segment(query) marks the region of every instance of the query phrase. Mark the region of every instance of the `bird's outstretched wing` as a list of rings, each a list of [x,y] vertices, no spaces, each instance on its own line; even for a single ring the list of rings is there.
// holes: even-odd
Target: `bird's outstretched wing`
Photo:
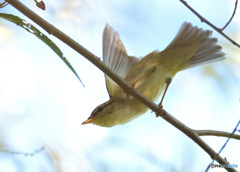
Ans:
[[[121,40],[120,39],[119,34],[111,27],[107,24],[106,25],[103,34],[103,62],[117,74],[124,79],[126,75],[137,62],[139,61],[138,58],[132,56],[128,56],[125,48]],[[110,96],[110,97],[114,95],[119,87],[114,81],[105,74],[105,77],[107,89]]]

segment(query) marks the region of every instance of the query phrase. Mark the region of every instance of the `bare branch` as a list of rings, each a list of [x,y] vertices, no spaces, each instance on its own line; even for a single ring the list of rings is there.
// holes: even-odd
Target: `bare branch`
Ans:
[[[237,8],[238,2],[238,0],[236,0],[235,3],[235,5],[233,13],[231,17],[224,27],[221,29],[222,31],[229,25],[235,14]]]
[[[236,131],[240,123],[240,120],[239,120],[236,126],[231,134],[225,143],[220,150],[218,154],[222,153],[221,152],[225,147],[230,139],[233,134],[234,136],[234,134]]]
[[[190,138],[201,147],[204,151],[208,153],[210,157],[218,162],[223,165],[227,165],[227,161],[220,156],[209,146],[199,137],[195,131],[191,129],[181,122],[162,109],[157,105],[143,95],[137,92],[132,86],[112,72],[112,70],[107,67],[99,58],[90,52],[75,41],[55,27],[47,22],[39,16],[25,6],[20,2],[16,0],[7,0],[11,5],[17,9],[36,23],[45,30],[58,38],[90,61],[96,66],[100,69],[122,88],[125,90],[135,98],[137,99],[147,106],[152,110],[158,114],[165,114],[160,116],[170,123],[181,131]],[[235,169],[226,167],[226,171],[236,171]]]
[[[215,136],[226,137],[235,139],[240,140],[240,135],[227,132],[222,131],[210,130],[194,130],[197,132],[198,136]]]
[[[222,29],[220,29],[207,20],[198,13],[190,6],[183,0],[180,0],[183,4],[197,16],[201,21],[202,22],[204,22],[210,26],[219,33],[223,36],[233,44],[240,48],[240,45],[225,34],[222,32]]]
[[[8,150],[0,150],[0,152],[4,152],[12,155],[20,155],[29,156],[33,156],[38,153],[44,150],[46,148],[42,147],[38,149],[37,149],[30,153],[28,152],[23,152],[19,151],[18,153],[16,150],[16,152]]]
[[[0,3],[0,8],[2,8],[8,5],[8,2],[4,1],[3,3]]]
[[[219,156],[220,154],[225,147],[229,141],[230,139],[237,130],[238,127],[240,123],[240,120],[239,120],[233,131],[228,138],[218,153]],[[213,165],[214,161],[214,158],[213,160],[208,166],[206,170],[206,172],[208,171],[212,163]]]

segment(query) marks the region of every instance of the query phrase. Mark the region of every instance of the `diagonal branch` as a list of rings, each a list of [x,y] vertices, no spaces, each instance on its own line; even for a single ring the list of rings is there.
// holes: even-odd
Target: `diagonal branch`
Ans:
[[[220,29],[214,25],[202,16],[197,12],[190,6],[188,5],[186,1],[182,0],[179,1],[181,2],[190,10],[202,21],[200,22],[204,22],[210,26],[219,33],[223,36],[233,44],[240,48],[240,45],[225,34],[221,31],[225,28],[226,24],[223,29]]]
[[[75,41],[55,27],[47,22],[39,16],[25,6],[17,0],[7,0],[11,5],[28,17],[49,33],[55,36],[76,51],[86,58],[105,73],[122,88],[125,90],[135,98],[142,102],[152,110],[158,114],[165,114],[161,116],[161,117],[170,123],[181,131],[190,138],[201,147],[204,151],[208,153],[210,157],[226,167],[226,171],[236,171],[235,169],[227,168],[227,161],[220,156],[209,146],[199,137],[195,131],[191,129],[181,122],[162,109],[157,105],[131,87],[132,86],[119,77],[110,69],[96,56],[83,47]]]

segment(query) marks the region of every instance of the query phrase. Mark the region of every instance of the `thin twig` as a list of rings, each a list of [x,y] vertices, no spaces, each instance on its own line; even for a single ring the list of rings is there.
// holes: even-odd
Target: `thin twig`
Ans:
[[[221,156],[217,156],[218,154],[199,137],[195,131],[191,129],[181,122],[162,109],[157,105],[143,95],[137,92],[132,86],[122,79],[117,75],[110,69],[96,56],[83,47],[75,41],[55,27],[47,22],[39,16],[25,6],[20,2],[16,0],[7,0],[11,5],[17,9],[36,23],[41,27],[47,31],[47,32],[52,34],[72,48],[90,61],[96,66],[100,69],[122,88],[135,98],[137,99],[147,106],[152,110],[158,114],[165,114],[161,116],[161,117],[170,123],[181,131],[190,138],[201,147],[204,151],[208,153],[211,158],[214,159],[216,158],[216,161],[223,165],[227,165],[227,161],[222,158]],[[234,169],[226,168],[227,171],[237,171]]]
[[[235,3],[235,5],[233,13],[231,17],[224,27],[221,29],[222,31],[229,25],[235,14],[237,8],[238,2],[238,0],[236,0]]]
[[[180,0],[180,2],[181,2],[190,10],[202,21],[200,22],[204,22],[210,26],[219,33],[223,36],[233,44],[240,48],[240,45],[225,34],[222,32],[222,29],[220,29],[207,20],[198,13],[190,6],[183,0]]]
[[[8,2],[4,1],[3,3],[0,3],[0,8],[2,8],[8,5]]]
[[[24,152],[18,151],[20,152],[15,151],[14,153],[14,151],[6,150],[0,150],[0,152],[4,152],[12,155],[20,155],[29,156],[33,156],[42,151],[46,148],[42,147],[40,148],[39,148],[30,153],[28,152]]]
[[[240,135],[232,133],[222,131],[210,130],[194,130],[197,132],[198,136],[213,136],[226,137],[235,139],[240,140]]]
[[[240,123],[240,120],[239,120],[233,131],[228,138],[218,153],[219,156],[220,154],[227,144],[229,141],[231,137],[232,139],[232,137],[237,130],[238,127]],[[209,169],[212,163],[213,164],[215,160],[214,158],[213,161],[210,163],[205,171],[207,172]]]

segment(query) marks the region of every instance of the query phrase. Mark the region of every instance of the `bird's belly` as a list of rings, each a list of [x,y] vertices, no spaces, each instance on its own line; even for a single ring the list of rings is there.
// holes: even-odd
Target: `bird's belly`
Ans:
[[[134,69],[130,75],[129,75],[125,78],[128,83],[132,85],[137,91],[145,96],[149,99],[153,101],[155,101],[158,99],[162,92],[166,87],[166,79],[170,77],[172,78],[174,76],[170,73],[167,72],[169,71],[161,66],[157,66],[155,62],[155,64],[151,66],[148,66],[147,70],[141,71],[137,71],[141,69]],[[126,110],[122,111],[119,111],[117,123],[119,124],[123,124],[128,122],[138,117],[146,112],[149,108],[145,105],[130,95],[128,95],[123,91],[124,92],[119,92],[121,97],[124,93],[127,97],[124,104],[128,106],[128,108],[121,108]],[[152,72],[148,72],[155,68],[157,69]],[[138,74],[136,77],[136,73]]]
[[[154,101],[156,101],[159,97],[163,91],[166,87],[166,79],[171,76],[170,75],[170,74],[162,72],[164,71],[157,70],[156,72],[151,74],[151,76],[147,77],[144,78],[137,82],[135,86],[135,89],[151,100]]]

